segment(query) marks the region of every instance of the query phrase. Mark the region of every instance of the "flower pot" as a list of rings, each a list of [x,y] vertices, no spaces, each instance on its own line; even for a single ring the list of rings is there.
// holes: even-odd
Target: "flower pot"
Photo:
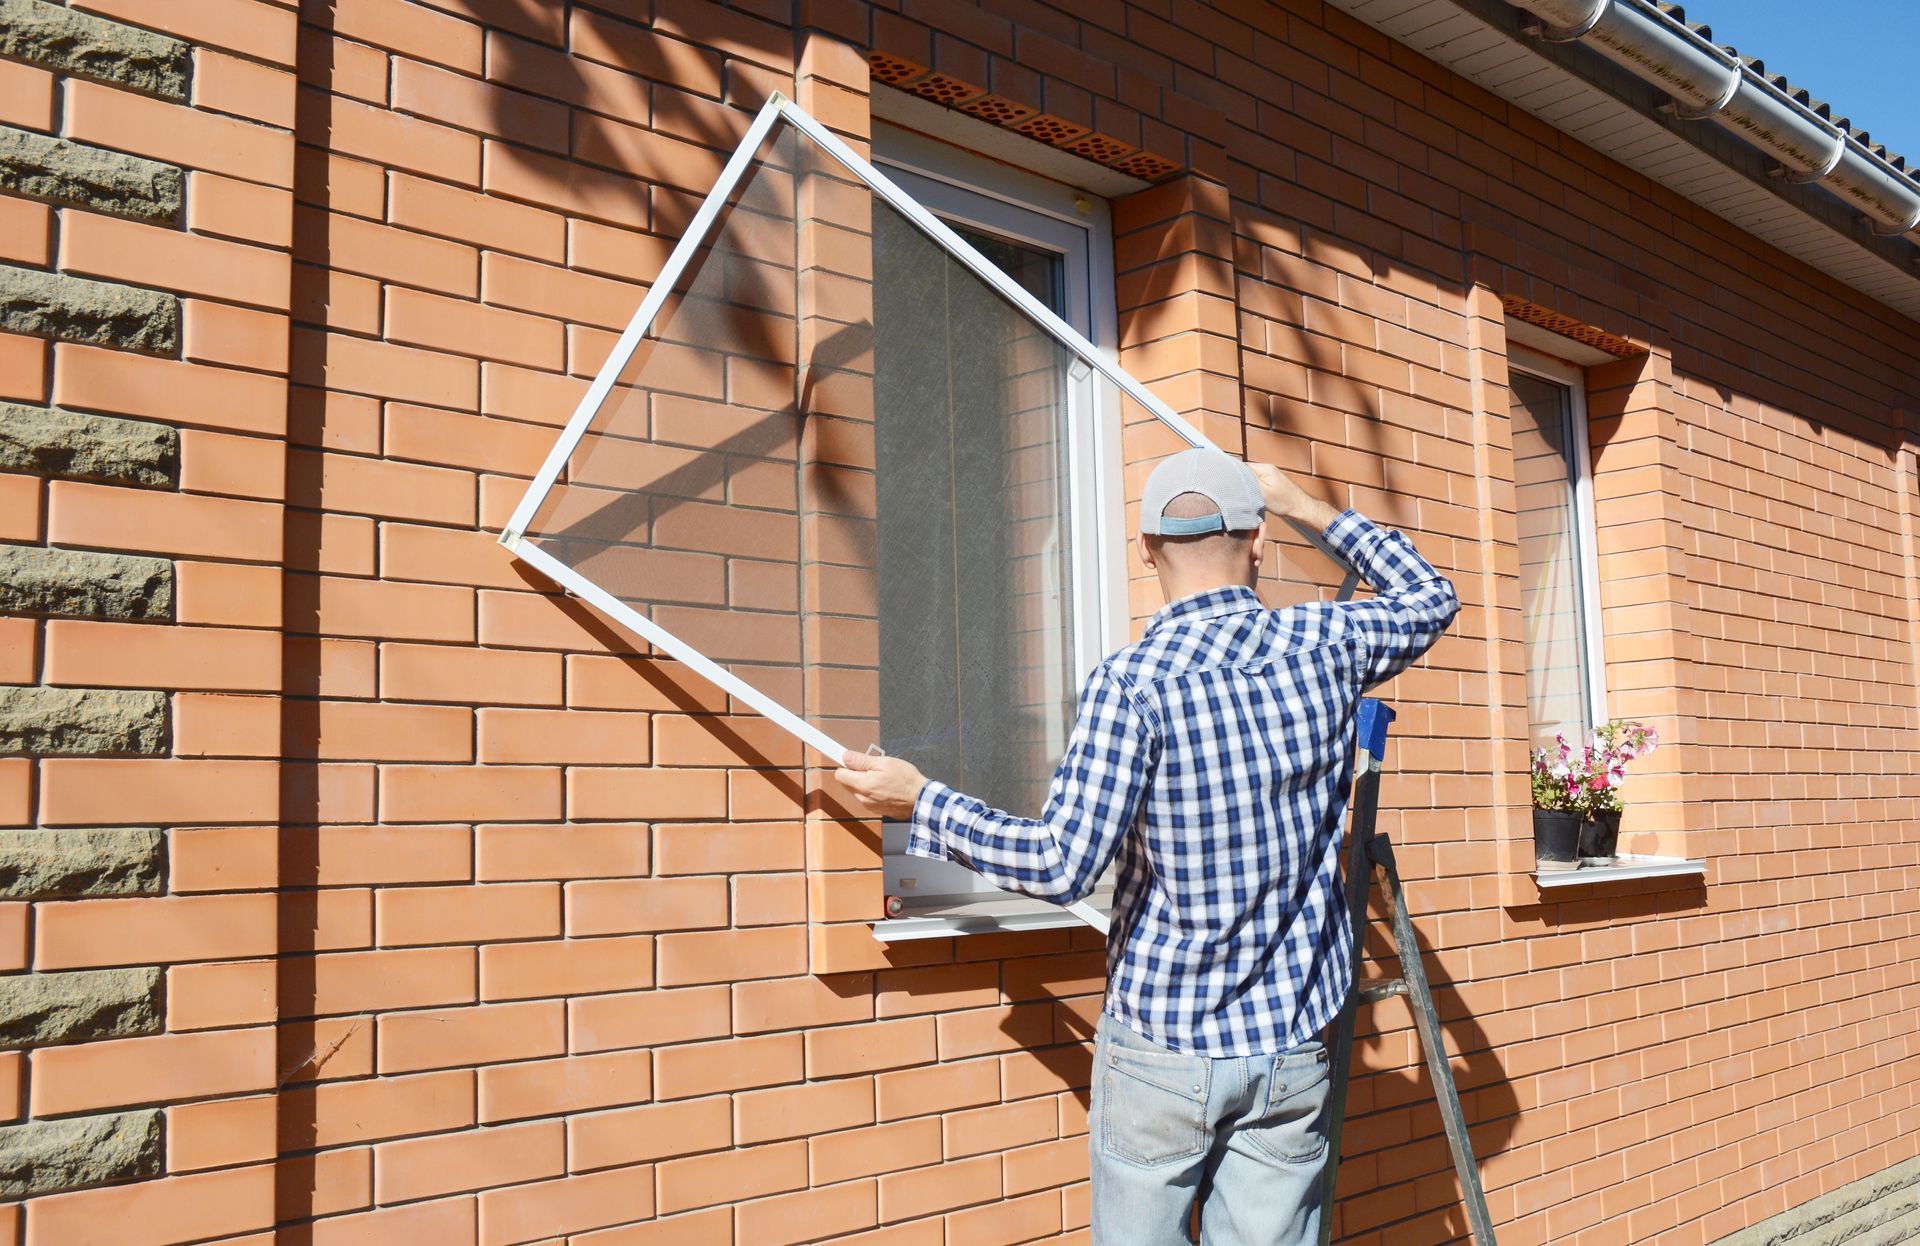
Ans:
[[[1596,811],[1591,822],[1585,824],[1581,829],[1579,850],[1580,864],[1584,866],[1609,866],[1615,864],[1621,810]]]
[[[1579,849],[1584,815],[1578,812],[1562,810],[1545,810],[1535,808],[1533,812],[1533,823],[1536,865],[1536,872],[1557,872],[1577,869],[1579,865]]]

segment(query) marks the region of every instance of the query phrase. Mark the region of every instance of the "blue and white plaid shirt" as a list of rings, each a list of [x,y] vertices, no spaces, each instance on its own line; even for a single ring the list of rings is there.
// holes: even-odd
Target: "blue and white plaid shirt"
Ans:
[[[1340,884],[1339,846],[1354,764],[1353,716],[1363,691],[1408,667],[1438,639],[1459,608],[1453,588],[1403,537],[1347,510],[1328,528],[1326,538],[1378,592],[1373,599],[1267,610],[1249,587],[1223,587],[1174,602],[1155,615],[1143,638],[1103,662],[1084,683],[1075,727],[1039,819],[1016,818],[937,782],[928,782],[916,802],[906,850],[919,856],[962,861],[1001,887],[1064,904],[1087,897],[1117,851],[1119,866],[1108,951],[1107,1014],[1172,1050],[1214,1057],[1276,1053],[1314,1037],[1337,1015],[1353,978],[1353,947]]]

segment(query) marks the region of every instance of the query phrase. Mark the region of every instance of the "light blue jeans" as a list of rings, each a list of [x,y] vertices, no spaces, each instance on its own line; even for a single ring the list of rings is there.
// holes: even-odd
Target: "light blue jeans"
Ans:
[[[1202,1246],[1317,1246],[1329,1123],[1329,1060],[1323,1044],[1311,1042],[1281,1054],[1217,1059],[1173,1053],[1103,1015],[1097,1030],[1090,1116],[1092,1241],[1097,1246],[1170,1246],[1188,1242],[1191,1211],[1199,1203]]]

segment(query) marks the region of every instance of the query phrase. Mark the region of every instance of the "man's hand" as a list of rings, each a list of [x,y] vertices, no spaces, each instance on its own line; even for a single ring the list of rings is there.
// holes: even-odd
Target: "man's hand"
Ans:
[[[900,759],[848,751],[843,754],[841,767],[835,771],[835,779],[855,797],[870,815],[901,820],[911,815],[919,794],[928,780],[913,764]]]
[[[1325,531],[1339,515],[1338,511],[1325,502],[1308,494],[1279,468],[1266,463],[1248,462],[1259,482],[1267,510],[1280,518],[1296,521],[1317,533]]]

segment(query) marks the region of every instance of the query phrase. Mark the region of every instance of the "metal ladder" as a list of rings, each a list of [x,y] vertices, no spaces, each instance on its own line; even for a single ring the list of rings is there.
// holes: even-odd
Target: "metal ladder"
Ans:
[[[1320,1246],[1330,1243],[1353,1041],[1359,1004],[1401,994],[1409,997],[1420,1042],[1435,1090],[1448,1144],[1463,1194],[1472,1239],[1476,1246],[1498,1246],[1479,1173],[1390,842],[1376,830],[1380,781],[1389,726],[1395,717],[1393,709],[1373,698],[1361,699],[1357,715],[1358,760],[1351,809],[1350,840],[1346,874],[1347,903],[1354,937],[1355,983],[1339,1016],[1333,1047],[1328,1160],[1323,1178]],[[1367,921],[1366,909],[1370,883],[1376,878],[1383,884],[1392,913],[1391,936],[1402,970],[1399,978],[1360,985],[1358,967]]]

